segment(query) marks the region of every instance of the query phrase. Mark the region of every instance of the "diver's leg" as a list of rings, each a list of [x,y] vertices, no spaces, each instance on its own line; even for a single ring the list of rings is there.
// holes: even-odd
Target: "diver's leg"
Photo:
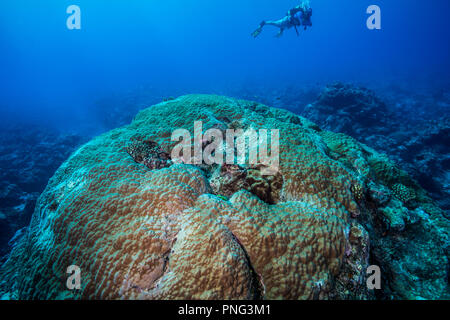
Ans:
[[[281,27],[283,23],[283,19],[279,19],[281,20],[270,21],[266,21],[265,24],[268,25],[274,26],[280,28],[281,28]]]
[[[279,36],[278,37],[282,35],[287,22],[288,21],[286,17],[285,18],[278,20],[273,21],[269,20],[270,21],[265,21],[261,22],[260,26],[252,33],[253,38],[254,37],[256,37],[261,33],[262,29],[265,25],[269,25],[280,28],[280,31],[277,36]]]
[[[280,30],[276,36],[278,38],[282,36],[284,31],[284,28],[281,27]]]
[[[281,19],[274,21],[267,21],[266,23],[267,25],[271,25],[279,28],[280,29],[276,37],[280,37],[282,36],[285,29],[289,27],[289,17],[285,17]]]

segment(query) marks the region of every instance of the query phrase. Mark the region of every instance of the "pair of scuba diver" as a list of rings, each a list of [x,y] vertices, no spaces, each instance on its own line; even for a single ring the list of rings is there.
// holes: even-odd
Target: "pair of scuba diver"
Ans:
[[[278,34],[276,36],[280,38],[285,30],[294,27],[298,36],[299,34],[297,27],[303,27],[305,31],[307,28],[312,26],[311,18],[312,14],[312,10],[310,6],[309,1],[303,1],[301,4],[292,9],[288,11],[285,17],[281,19],[273,21],[262,21],[259,26],[251,35],[256,38],[261,32],[264,26],[269,25],[277,27],[280,29]]]

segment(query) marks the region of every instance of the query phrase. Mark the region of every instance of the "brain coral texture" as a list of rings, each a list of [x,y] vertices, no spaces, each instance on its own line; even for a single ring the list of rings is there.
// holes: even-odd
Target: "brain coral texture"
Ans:
[[[440,245],[446,241],[448,226],[441,218],[441,213],[412,180],[401,174],[391,175],[398,169],[385,158],[347,136],[323,131],[309,121],[283,110],[270,108],[257,103],[216,96],[190,95],[156,105],[139,113],[131,124],[99,136],[76,151],[58,170],[39,199],[30,225],[1,268],[0,294],[15,299],[317,299],[374,298],[375,294],[366,289],[366,269],[372,260],[382,265],[384,293],[397,298],[432,297],[445,296],[447,258]],[[211,128],[280,129],[280,172],[275,178],[262,178],[257,169],[244,166],[227,167],[173,163],[167,158],[176,142],[170,141],[174,129],[183,128],[193,131],[194,121],[203,121],[203,130]],[[418,243],[407,249],[397,245],[415,238],[406,230],[389,229],[390,222],[426,230]],[[66,288],[66,270],[71,264],[81,267],[81,289],[71,291]],[[409,187],[417,195],[412,208],[395,197],[400,184],[404,194]],[[417,256],[416,252],[425,249],[431,256]],[[407,218],[415,211],[417,218],[411,223]],[[411,256],[421,260],[411,266]],[[406,281],[415,275],[416,281]]]

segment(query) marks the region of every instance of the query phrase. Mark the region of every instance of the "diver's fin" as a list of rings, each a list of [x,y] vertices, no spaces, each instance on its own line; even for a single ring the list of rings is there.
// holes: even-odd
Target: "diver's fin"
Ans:
[[[254,31],[251,35],[255,38],[260,35],[260,34],[262,31],[262,27],[260,27]]]
[[[266,23],[265,21],[262,21],[259,26],[251,35],[255,38],[258,36],[259,36],[262,31],[262,29]]]
[[[261,28],[258,28],[258,29],[254,31],[251,35],[252,37],[256,38],[261,32],[262,31]]]

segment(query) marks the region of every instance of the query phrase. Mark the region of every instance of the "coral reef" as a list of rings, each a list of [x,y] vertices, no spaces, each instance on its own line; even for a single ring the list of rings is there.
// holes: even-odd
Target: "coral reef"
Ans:
[[[264,176],[258,168],[244,168],[238,165],[223,164],[214,172],[210,180],[210,184],[215,194],[228,198],[241,189],[247,190],[258,197],[266,203],[273,204],[279,201],[280,196],[279,192],[282,188],[283,180],[281,174],[278,173],[274,175]]]
[[[11,251],[8,243],[17,231],[29,224],[39,194],[44,190],[49,178],[53,175],[56,170],[78,146],[87,140],[84,136],[73,134],[64,134],[46,127],[20,124],[13,126],[1,127],[0,143],[0,257]]]
[[[414,200],[416,196],[414,190],[411,189],[399,183],[392,185],[392,190],[394,195],[400,200],[405,203],[407,203],[410,201]]]
[[[450,159],[450,145],[448,137],[450,133],[450,120],[448,111],[450,107],[450,99],[443,92],[433,96],[415,94],[410,90],[405,90],[400,93],[385,89],[383,100],[377,97],[374,92],[365,88],[349,84],[336,83],[326,87],[316,100],[312,103],[307,105],[301,115],[316,123],[323,129],[347,134],[370,146],[378,151],[386,154],[418,181],[431,195],[445,211],[446,216],[450,216]]]
[[[377,97],[375,93],[368,89],[338,82],[326,86],[315,102],[307,106],[301,115],[318,124],[323,128],[331,131],[344,133],[356,137],[360,134],[369,130],[373,133],[387,133],[390,127],[386,125],[389,119],[390,114],[385,103]]]
[[[438,202],[439,206],[446,210],[448,216],[450,219],[450,143],[448,138],[450,135],[450,118],[446,117],[438,121],[434,120],[422,121],[414,126],[405,126],[398,130],[404,132],[404,138],[399,142],[391,144],[393,152],[392,157],[420,183],[432,196]]]
[[[166,152],[156,143],[152,141],[144,141],[141,139],[134,138],[126,147],[128,154],[138,163],[144,164],[148,168],[152,170],[155,169],[160,169],[171,166],[170,155]]]
[[[441,211],[418,184],[386,158],[370,148],[345,135],[321,130],[314,123],[284,110],[271,108],[254,102],[209,95],[190,95],[167,101],[140,112],[130,125],[116,129],[97,137],[80,148],[57,170],[38,201],[30,225],[15,242],[14,248],[0,268],[0,295],[18,299],[297,299],[447,298],[448,238],[449,226]],[[170,136],[175,129],[184,128],[192,132],[197,120],[203,121],[203,129],[233,127],[280,130],[280,171],[272,177],[262,176],[261,168],[242,165],[192,165],[181,163],[168,165],[168,155],[177,143]],[[382,291],[369,291],[365,285],[368,264],[378,264],[382,270]],[[81,268],[81,290],[66,289],[66,268],[74,264]],[[415,192],[415,200],[404,202],[394,195],[400,184]],[[150,166],[144,159],[152,159]]]
[[[96,100],[90,108],[91,114],[95,120],[97,126],[99,125],[103,127],[103,129],[110,130],[130,123],[135,115],[141,110],[146,108],[161,101],[167,101],[175,99],[170,95],[177,94],[182,94],[178,90],[165,88],[161,86],[157,87],[146,85],[142,85],[123,92],[117,92],[114,94],[110,94]]]

